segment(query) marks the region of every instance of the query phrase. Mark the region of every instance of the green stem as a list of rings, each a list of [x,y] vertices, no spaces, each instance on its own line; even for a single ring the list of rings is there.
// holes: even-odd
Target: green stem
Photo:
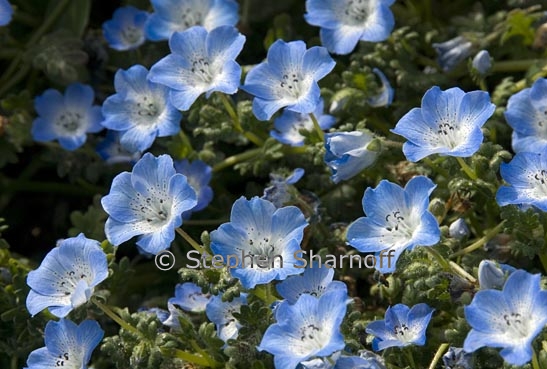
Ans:
[[[186,242],[201,254],[204,252],[204,247],[200,245],[187,233],[182,229],[179,226],[177,229],[176,227],[176,232],[185,239]]]
[[[432,160],[431,159],[426,157],[422,159],[424,163],[425,163],[430,167],[436,172],[440,174],[447,179],[451,178],[450,173],[445,169],[438,165]]]
[[[217,172],[234,165],[239,163],[256,157],[263,153],[263,149],[261,148],[254,149],[248,150],[242,153],[231,156],[225,159],[221,162],[213,166],[213,172]]]
[[[403,348],[403,352],[404,352],[407,359],[412,369],[416,369],[417,368],[414,360],[412,352],[410,347],[405,347],[407,348]]]
[[[475,180],[479,179],[478,178],[478,177],[473,169],[467,164],[463,158],[459,157],[455,157],[462,169],[470,179]]]
[[[538,59],[525,59],[523,60],[499,61],[495,62],[492,67],[491,72],[495,73],[498,72],[505,72],[510,73],[527,71],[531,67],[541,61]]]
[[[225,108],[232,120],[236,131],[244,135],[247,139],[253,143],[258,146],[262,146],[264,143],[260,138],[253,133],[244,131],[242,127],[237,113],[232,105],[230,101],[224,93],[218,93]]]
[[[461,250],[454,253],[449,257],[452,259],[456,258],[459,256],[467,254],[481,247],[489,241],[499,233],[505,224],[505,220],[499,224],[488,232],[481,238],[470,245]]]
[[[135,334],[135,335],[140,336],[142,337],[142,333],[137,329],[125,321],[110,309],[107,305],[103,304],[95,298],[91,298],[92,302],[108,316],[124,329]]]
[[[18,360],[17,356],[13,356],[11,359],[10,366],[11,369],[17,369],[18,367]]]
[[[180,153],[180,156],[184,158],[189,156],[194,150],[192,146],[191,142],[189,138],[183,130],[181,129],[179,132],[179,136],[183,144],[184,150],[184,151]]]
[[[449,345],[448,343],[445,343],[441,344],[436,352],[432,361],[428,369],[434,369],[444,353],[449,347]]]
[[[541,369],[537,355],[536,350],[532,348],[533,353],[532,360],[532,368],[535,369]]]
[[[424,247],[434,258],[441,266],[445,271],[450,271],[458,275],[471,282],[471,283],[475,283],[476,279],[468,273],[462,268],[457,264],[451,261],[447,261],[440,253],[432,247]]]
[[[167,356],[181,359],[186,362],[197,365],[210,368],[221,368],[222,364],[213,360],[212,358],[199,355],[195,354],[185,351],[177,349],[161,348],[162,353]]]
[[[423,248],[436,260],[443,268],[443,269],[447,271],[451,269],[449,262],[432,247],[431,246],[427,246]]]
[[[400,142],[386,139],[382,140],[382,145],[386,146],[388,148],[398,149],[401,150],[403,145],[403,143],[401,142]]]
[[[314,128],[317,134],[321,141],[324,141],[324,133],[321,127],[320,126],[318,121],[313,112],[311,113],[309,113],[309,115],[313,123]]]

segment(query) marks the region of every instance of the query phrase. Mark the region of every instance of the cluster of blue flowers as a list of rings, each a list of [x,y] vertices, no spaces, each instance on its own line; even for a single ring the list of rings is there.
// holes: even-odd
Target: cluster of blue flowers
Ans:
[[[198,99],[216,94],[229,109],[239,89],[251,96],[254,118],[272,122],[271,138],[295,150],[311,142],[323,145],[325,166],[331,170],[331,182],[338,183],[359,176],[382,155],[382,138],[366,130],[324,132],[334,127],[337,118],[327,113],[319,84],[337,65],[331,54],[350,54],[360,42],[386,41],[396,24],[390,8],[395,0],[306,0],[305,21],[318,28],[322,46],[307,47],[306,42],[275,40],[267,51],[266,59],[246,72],[242,83],[243,68],[236,61],[247,39],[237,28],[239,6],[234,0],[151,0],[153,14],[130,6],[117,9],[103,27],[104,37],[112,49],[123,51],[136,49],[147,41],[168,40],[170,53],[149,68],[138,64],[114,74],[114,93],[97,107],[92,87],[78,83],[70,84],[63,93],[51,88],[35,98],[36,117],[31,132],[35,142],[57,141],[64,150],[76,150],[84,145],[89,135],[108,129],[107,140],[98,150],[106,160],[134,162],[133,169],[117,174],[100,204],[108,216],[104,229],[108,242],[115,247],[136,237],[137,249],[147,257],[169,249],[177,233],[189,237],[180,227],[196,212],[207,208],[213,197],[211,167],[202,161],[177,161],[167,154],[157,156],[149,151],[158,138],[181,134],[181,121]],[[344,282],[334,281],[334,270],[321,263],[304,268],[297,257],[312,221],[304,209],[290,204],[291,187],[306,174],[299,167],[290,176],[272,175],[272,186],[265,189],[263,197],[239,198],[232,205],[230,219],[209,234],[209,250],[223,261],[244,292],[229,302],[220,294],[205,293],[193,282],[177,285],[165,311],[155,310],[164,327],[179,331],[181,313],[204,314],[216,326],[217,336],[227,344],[238,337],[240,307],[248,305],[256,289],[275,284],[277,292],[271,307],[274,320],[263,333],[255,350],[272,354],[275,368],[384,368],[383,359],[369,352],[356,353],[347,348],[341,327],[352,299]],[[61,241],[26,278],[31,290],[25,303],[32,316],[47,308],[59,321],[50,321],[45,328],[45,346],[30,353],[27,369],[60,367],[85,368],[104,333],[96,321],[86,320],[78,325],[65,318],[73,311],[93,302],[102,307],[95,290],[109,275],[107,256],[100,242],[81,235]],[[500,356],[511,365],[524,365],[533,359],[532,343],[547,323],[547,291],[541,290],[540,275],[485,261],[478,268],[480,290],[465,308],[465,318],[471,328],[461,348],[451,348],[445,362],[485,347],[501,348]],[[358,252],[374,254],[377,272],[394,273],[400,256],[419,247],[433,248],[441,239],[441,227],[430,209],[430,197],[438,185],[425,175],[414,175],[403,186],[384,179],[374,188],[361,189],[364,215],[348,225],[344,241]],[[419,162],[435,155],[450,157],[467,169],[465,159],[475,155],[484,140],[483,128],[496,109],[487,92],[431,87],[424,95],[420,104],[402,117],[390,132],[406,139],[401,149],[408,162]],[[501,176],[507,184],[499,188],[495,199],[501,207],[510,204],[547,210],[547,79],[539,79],[531,86],[510,97],[504,117],[513,131],[514,159],[500,167]],[[412,306],[397,304],[386,308],[384,320],[369,321],[364,331],[371,336],[373,351],[426,344],[428,328],[436,309],[422,302]],[[471,43],[461,37],[433,46],[439,51],[441,69],[449,70],[472,54]],[[395,97],[388,79],[380,70],[373,70],[383,87],[366,102],[377,108],[389,106]],[[491,59],[486,51],[477,53],[472,66],[481,74],[487,74]],[[450,227],[450,235],[458,240],[470,233],[462,219]],[[0,25],[9,21],[11,7],[0,0]],[[207,247],[190,242],[197,251],[204,253]],[[393,251],[390,264],[382,257]],[[245,133],[237,122],[234,130]]]

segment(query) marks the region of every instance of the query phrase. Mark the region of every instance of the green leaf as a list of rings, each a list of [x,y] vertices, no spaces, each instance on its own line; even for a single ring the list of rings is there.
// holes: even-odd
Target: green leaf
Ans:
[[[73,36],[80,38],[82,37],[88,24],[91,8],[91,0],[72,0],[61,17],[59,19],[55,28],[69,30]]]
[[[507,29],[502,36],[501,41],[502,44],[506,42],[509,39],[514,36],[522,36],[523,41],[523,45],[528,46],[532,44],[534,40],[535,36],[535,32],[533,26],[534,18],[521,10],[518,10],[508,16],[507,23]]]

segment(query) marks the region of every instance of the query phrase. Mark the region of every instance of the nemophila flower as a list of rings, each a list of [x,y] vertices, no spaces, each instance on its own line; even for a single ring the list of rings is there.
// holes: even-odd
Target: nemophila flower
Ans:
[[[137,48],[145,42],[144,30],[144,26],[149,14],[145,11],[140,10],[132,6],[125,6],[115,9],[112,19],[110,19],[102,24],[103,34],[109,45],[113,49],[121,51],[130,50]]]
[[[233,0],[150,0],[154,11],[150,16],[145,26],[145,32],[148,39],[153,41],[166,40],[170,38],[175,32],[183,31],[194,26],[201,26],[210,31],[221,26],[235,26],[239,20],[238,10],[239,7],[237,2]]]
[[[266,331],[258,348],[259,351],[266,351],[274,355],[275,369],[294,369],[301,362],[311,358],[327,356],[345,347],[344,339],[340,331],[340,326],[345,315],[346,309],[347,292],[342,289],[324,294],[318,298],[304,293],[293,305],[285,301],[278,306],[275,313],[276,323],[271,325]]]
[[[277,285],[276,288],[280,295],[290,304],[295,304],[301,295],[308,294],[318,298],[327,293],[337,290],[344,290],[347,294],[347,288],[346,284],[340,281],[333,281],[334,273],[334,269],[315,264],[311,267],[306,268],[302,275],[291,276]]]
[[[341,132],[329,133],[325,135],[325,143],[326,153],[324,159],[326,164],[331,170],[332,174],[331,178],[334,183],[350,179],[374,163],[378,155],[378,151],[372,151],[367,149],[373,138],[370,134],[360,131],[353,131],[351,132]]]
[[[373,68],[373,72],[378,76],[381,82],[381,86],[377,95],[371,97],[366,100],[368,104],[374,107],[383,107],[391,105],[394,95],[394,90],[391,86],[390,82],[382,71],[377,68]]]
[[[10,3],[6,0],[0,0],[0,26],[4,26],[10,23],[13,15],[13,9]]]
[[[461,35],[457,37],[441,43],[437,43],[431,44],[437,53],[438,57],[438,63],[446,73],[456,67],[461,62],[470,56],[472,51],[473,44]]]
[[[507,108],[505,112],[505,118],[508,124],[513,128],[512,141],[512,148],[517,153],[522,151],[538,153],[544,151],[547,147],[547,106],[547,79],[541,78],[534,82],[531,88],[527,88],[511,96],[508,101]]]
[[[270,180],[271,178],[270,186],[264,189],[264,193],[262,198],[271,202],[278,208],[280,208],[286,203],[290,201],[293,195],[291,191],[291,186],[300,180],[303,176],[305,172],[303,168],[296,168],[288,177],[284,177],[280,175],[276,174],[270,174]]]
[[[476,70],[480,75],[485,75],[490,69],[492,65],[492,63],[490,55],[487,50],[480,50],[475,56],[472,61],[472,68]]]
[[[436,86],[429,89],[425,94],[422,100],[421,108],[414,108],[400,119],[393,132],[404,137],[408,140],[403,146],[403,152],[408,160],[416,162],[427,156],[437,153],[443,155],[462,157],[469,157],[477,151],[483,139],[483,134],[481,128],[492,115],[495,109],[495,105],[491,103],[488,93],[483,91],[473,91],[467,93],[456,87],[443,91]]]
[[[93,293],[94,287],[107,278],[108,274],[108,265],[106,255],[97,241],[86,238],[82,233],[76,237],[66,239],[60,242],[58,247],[54,248],[46,255],[39,268],[28,273],[27,283],[31,289],[27,297],[26,304],[28,310],[32,316],[47,308],[53,315],[63,318],[72,310],[86,303]]]
[[[192,213],[205,209],[209,204],[213,197],[213,191],[209,184],[212,177],[212,167],[199,160],[195,160],[191,163],[187,160],[183,160],[174,162],[174,166],[177,173],[181,173],[187,177],[188,184],[193,188],[196,193],[197,198],[197,202],[196,206],[182,214],[183,219],[189,219]]]
[[[315,128],[309,114],[299,113],[289,110],[284,110],[282,114],[274,120],[274,130],[269,131],[271,136],[280,142],[292,146],[304,146],[305,137],[299,132],[303,130],[310,132]],[[324,130],[331,128],[337,120],[334,117],[323,113],[324,109],[324,102],[322,98],[313,113],[318,122],[321,129]]]
[[[240,84],[241,68],[235,59],[241,51],[246,38],[233,27],[224,26],[208,31],[204,28],[196,26],[185,31],[175,33],[169,40],[171,53],[152,66],[149,77],[151,81],[165,85],[172,89],[170,93],[170,100],[173,105],[183,111],[188,110],[198,97],[204,93],[208,99],[212,93],[216,91],[228,94],[233,94],[237,91]]]
[[[421,346],[425,344],[426,340],[426,330],[432,316],[434,309],[424,303],[420,303],[410,308],[403,304],[398,304],[388,308],[385,314],[385,320],[381,320],[372,322],[366,327],[366,332],[375,336],[373,343],[373,349],[377,351],[392,347],[402,347],[410,345],[416,345]]]
[[[340,350],[329,357],[316,358],[302,362],[298,368],[305,369],[386,369],[383,358],[369,351],[363,350],[365,351],[360,352],[359,356],[352,356],[342,355]]]
[[[473,369],[472,354],[464,352],[463,348],[453,347],[449,347],[448,351],[442,356],[443,363],[446,369]]]
[[[75,150],[84,144],[86,140],[86,133],[95,133],[101,131],[103,128],[100,123],[102,121],[101,106],[93,106],[94,94],[93,90],[90,86],[75,83],[68,86],[64,95],[54,89],[48,89],[41,95],[35,98],[34,103],[35,108],[39,116],[33,122],[31,132],[34,140],[40,142],[45,142],[58,140],[61,147],[67,150]]]
[[[300,264],[293,254],[300,249],[304,229],[308,224],[299,208],[293,206],[289,206],[278,209],[269,201],[254,196],[250,201],[242,197],[233,204],[229,223],[225,223],[210,234],[211,242],[211,250],[217,255],[222,255],[233,276],[239,279],[244,288],[253,288],[258,284],[264,284],[276,280],[282,280],[291,275],[302,273],[305,269],[296,267]]]
[[[503,206],[511,204],[520,205],[531,205],[536,207],[543,211],[547,211],[547,146],[540,153],[525,152],[518,152],[509,163],[502,163],[500,169],[501,176],[510,186],[501,186],[498,190],[496,196],[496,200],[499,205]]]
[[[440,230],[436,220],[432,213],[428,211],[429,201],[429,196],[436,186],[431,180],[423,176],[416,176],[409,181],[404,188],[383,179],[375,189],[367,188],[362,201],[364,211],[367,216],[359,218],[349,225],[347,232],[347,239],[349,244],[362,252],[381,252],[377,257],[376,268],[384,273],[394,271],[398,257],[406,249],[410,250],[419,245],[424,246],[430,246],[436,244],[440,238]],[[393,260],[389,257],[393,252]]]
[[[512,365],[524,365],[532,359],[532,342],[544,327],[547,322],[547,291],[541,290],[540,283],[540,274],[533,275],[521,270],[517,270],[510,275],[505,284],[502,291],[496,290],[484,290],[477,292],[470,305],[466,306],[464,311],[466,319],[472,328],[465,339],[463,348],[467,352],[473,352],[482,347],[504,348],[499,353],[505,361]]]
[[[517,269],[507,264],[498,263],[494,261],[490,260],[482,260],[479,265],[478,272],[478,278],[480,287],[482,290],[489,289],[501,289],[504,285],[509,275]]]
[[[96,150],[100,157],[108,164],[126,163],[130,163],[134,164],[140,158],[142,154],[140,151],[132,152],[129,151],[121,145],[120,138],[120,133],[117,131],[108,130],[104,139],[96,146]]]
[[[394,0],[306,0],[306,7],[307,12],[304,17],[309,24],[321,27],[320,36],[322,43],[330,52],[338,54],[349,54],[354,50],[360,40],[364,41],[377,42],[386,40],[392,32],[395,23],[393,15],[389,7],[396,1]]]
[[[207,305],[210,300],[210,296],[203,293],[201,288],[194,283],[190,282],[187,282],[182,284],[177,284],[175,288],[175,297],[169,299],[168,302],[172,304],[180,306],[183,310],[191,312],[201,312],[205,311]]]
[[[306,44],[302,41],[285,42],[277,39],[269,48],[266,61],[251,69],[247,75],[242,89],[255,96],[253,103],[253,112],[259,120],[269,120],[274,113],[285,106],[287,110],[307,114],[315,111],[321,101],[320,90],[317,82],[328,74],[335,67],[335,62],[324,47],[313,47],[306,50]]]
[[[165,86],[151,82],[147,80],[148,70],[140,65],[135,65],[126,70],[118,70],[115,75],[114,84],[117,93],[107,98],[103,104],[102,111],[104,118],[101,124],[106,128],[120,132],[120,144],[130,152],[143,151],[151,147],[156,137],[161,137],[175,135],[180,131],[180,122],[182,114],[169,103],[169,89]]]
[[[105,225],[105,233],[110,243],[117,246],[135,236],[140,236],[136,244],[142,252],[155,254],[169,247],[175,236],[175,228],[182,224],[181,214],[195,206],[197,202],[195,192],[188,183],[186,177],[181,174],[176,173],[171,157],[167,155],[156,157],[147,152],[135,165],[132,172],[123,172],[114,178],[109,194],[101,199],[101,204],[109,216]]]
[[[242,305],[247,305],[247,294],[243,292],[240,296],[235,298],[229,302],[223,302],[222,297],[218,295],[212,296],[206,307],[206,314],[208,319],[216,325],[218,337],[226,342],[230,339],[236,339],[238,335],[238,331],[241,326],[238,320],[232,315],[235,313],[239,313]]]
[[[460,240],[468,236],[470,232],[468,227],[464,219],[462,218],[458,218],[458,219],[451,223],[449,227],[449,236],[456,239]]]
[[[86,320],[78,325],[69,320],[63,319],[57,321],[50,320],[46,325],[44,335],[45,347],[40,348],[31,352],[27,360],[27,366],[25,369],[51,369],[55,368],[76,369],[86,369],[93,351],[103,338],[104,332],[96,321],[90,320]]]

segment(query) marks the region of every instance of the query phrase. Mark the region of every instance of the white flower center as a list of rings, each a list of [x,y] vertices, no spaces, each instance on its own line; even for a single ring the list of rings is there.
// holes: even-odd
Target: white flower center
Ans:
[[[133,119],[136,124],[145,127],[149,127],[155,125],[157,120],[161,114],[163,108],[162,104],[157,101],[150,95],[145,95],[133,101]]]
[[[185,30],[186,29],[195,26],[203,24],[204,18],[204,14],[199,10],[197,10],[192,7],[188,7],[181,10],[180,15],[180,20],[179,24],[183,26]]]
[[[449,148],[453,149],[458,146],[459,142],[458,141],[458,134],[453,124],[452,124],[445,121],[438,123],[437,135],[439,139],[440,143]]]
[[[55,363],[55,367],[70,369],[80,368],[83,363],[82,362],[83,359],[78,355],[73,352],[70,352],[66,351],[59,353],[54,359]]]
[[[150,196],[146,198],[137,192],[137,197],[130,202],[130,207],[141,219],[147,223],[150,228],[155,229],[162,227],[169,221],[171,214],[171,202],[168,198],[167,193],[159,194],[159,197]]]
[[[346,24],[354,26],[362,26],[365,22],[367,18],[369,13],[367,0],[350,0],[347,4],[346,8],[344,9],[342,17],[344,18]]]
[[[83,124],[83,117],[79,112],[65,111],[58,116],[54,124],[58,133],[62,135],[72,136],[80,130]]]
[[[308,355],[311,353],[316,352],[324,347],[325,343],[330,341],[331,333],[330,329],[324,329],[323,324],[319,324],[313,320],[311,320],[304,323],[299,329],[296,336],[300,339],[301,343],[296,343],[292,345],[292,351],[299,355]]]
[[[136,43],[141,39],[142,35],[143,34],[142,29],[140,29],[131,25],[128,25],[122,30],[121,37],[127,44],[131,45]]]
[[[393,331],[394,337],[398,340],[402,342],[413,342],[415,338],[415,332],[409,328],[407,324],[403,323],[402,324],[394,326]]]
[[[506,334],[507,335],[512,337],[516,337],[525,338],[529,336],[529,319],[524,319],[520,313],[516,313],[512,312],[513,313],[508,313],[503,315],[503,319],[507,327]]]
[[[295,102],[300,99],[300,97],[308,91],[310,86],[310,81],[302,77],[298,71],[286,71],[282,76],[278,83],[277,88],[277,96],[282,99],[286,99],[292,102]]]
[[[416,228],[411,220],[409,215],[406,215],[398,209],[394,211],[385,215],[385,224],[384,229],[388,232],[386,236],[392,238],[396,243],[398,239],[404,239],[405,242],[412,238],[415,228]]]
[[[547,197],[547,171],[543,169],[532,173],[528,174],[530,184],[533,189],[535,196],[539,198]]]
[[[192,67],[190,70],[194,75],[198,79],[202,81],[207,84],[209,84],[213,81],[215,74],[211,69],[210,62],[204,57],[195,57],[192,63]]]

